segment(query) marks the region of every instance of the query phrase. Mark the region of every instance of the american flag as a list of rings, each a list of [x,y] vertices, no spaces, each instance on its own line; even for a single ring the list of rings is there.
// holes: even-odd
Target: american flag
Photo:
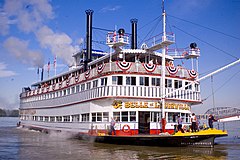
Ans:
[[[48,72],[48,76],[49,78],[50,66],[50,61],[49,59],[47,68]]]
[[[50,60],[49,60],[47,68],[49,73],[50,70]]]
[[[57,56],[55,56],[53,64],[54,69],[56,69],[56,66]]]

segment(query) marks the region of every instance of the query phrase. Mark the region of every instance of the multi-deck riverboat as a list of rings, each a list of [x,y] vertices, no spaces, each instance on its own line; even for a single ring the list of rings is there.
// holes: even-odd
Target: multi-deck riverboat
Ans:
[[[132,31],[131,35],[125,33],[124,29],[107,33],[106,39],[106,43],[110,48],[110,53],[106,53],[101,51],[92,49],[92,20],[93,10],[87,10],[87,44],[85,49],[74,54],[75,64],[66,72],[33,84],[29,87],[24,87],[20,97],[20,115],[21,125],[28,128],[45,131],[66,131],[71,132],[79,136],[92,137],[99,142],[103,142],[123,144],[160,145],[161,146],[213,146],[215,137],[228,135],[225,131],[213,130],[195,133],[180,133],[174,134],[177,122],[177,116],[180,115],[183,120],[183,126],[190,126],[191,107],[202,102],[200,92],[200,84],[198,80],[198,65],[197,61],[200,56],[200,50],[195,43],[192,43],[188,49],[180,50],[166,48],[175,42],[175,35],[172,33],[167,33],[165,29],[165,20],[166,12],[163,13],[163,33],[154,37],[142,44],[140,48],[137,47],[137,19],[131,19]],[[190,69],[175,65],[174,61],[179,58],[188,59],[192,64]],[[116,126],[115,124],[116,135],[109,134],[110,122],[112,118],[116,119]],[[131,41],[131,48],[126,47]]]

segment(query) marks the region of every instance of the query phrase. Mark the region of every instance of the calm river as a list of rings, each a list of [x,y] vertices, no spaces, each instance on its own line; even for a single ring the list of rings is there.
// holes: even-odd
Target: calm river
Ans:
[[[115,145],[94,143],[86,141],[74,139],[69,139],[68,136],[60,133],[48,134],[16,128],[17,118],[0,118],[0,160],[10,159],[25,160],[90,160],[129,160],[147,160],[170,159],[199,159],[197,160],[206,159],[231,159],[229,160],[239,159],[240,155],[240,121],[229,122],[225,123],[225,128],[229,131],[229,136],[216,139],[217,145],[213,148],[190,148],[192,147],[174,148],[153,147],[139,146]]]

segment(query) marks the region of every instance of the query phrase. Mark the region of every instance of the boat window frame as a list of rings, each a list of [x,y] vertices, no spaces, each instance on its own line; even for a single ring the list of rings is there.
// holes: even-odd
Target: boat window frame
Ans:
[[[126,85],[129,85],[136,86],[136,81],[137,81],[135,76],[126,76]],[[134,79],[135,79],[135,80],[134,81]]]
[[[151,80],[152,80],[151,85],[154,86],[161,86],[161,79],[156,77],[152,77]]]
[[[112,76],[112,85],[123,85],[123,76]]]
[[[139,79],[139,85],[142,86],[149,86],[149,77],[142,76],[144,77],[140,76]]]

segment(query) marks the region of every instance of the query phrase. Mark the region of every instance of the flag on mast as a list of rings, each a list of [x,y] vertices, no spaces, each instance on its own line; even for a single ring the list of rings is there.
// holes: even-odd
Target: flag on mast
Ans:
[[[39,80],[39,71],[40,73],[39,69],[40,70],[38,66],[37,71],[37,77],[38,75],[37,80]]]
[[[57,59],[57,55],[55,55],[53,66],[54,66],[55,75],[56,75],[56,71]]]
[[[50,66],[50,61],[49,59],[47,68],[48,72],[48,76],[49,78]]]

